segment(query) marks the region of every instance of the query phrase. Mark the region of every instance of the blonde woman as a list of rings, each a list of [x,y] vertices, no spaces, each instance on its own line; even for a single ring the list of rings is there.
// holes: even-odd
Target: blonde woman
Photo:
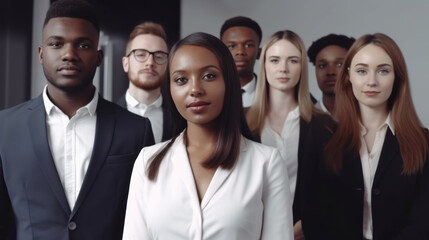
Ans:
[[[320,116],[320,123],[324,118],[330,123],[330,118],[315,109],[311,100],[308,85],[308,72],[306,50],[302,40],[297,34],[289,30],[275,32],[265,44],[262,50],[259,73],[254,103],[248,110],[246,118],[250,129],[256,138],[260,140],[263,144],[278,148],[287,165],[291,193],[294,198],[294,222],[298,222],[295,227],[295,232],[300,232],[299,210],[299,194],[295,194],[299,182],[297,180],[300,159],[304,151],[303,147],[307,130],[311,121],[315,121],[315,116]]]

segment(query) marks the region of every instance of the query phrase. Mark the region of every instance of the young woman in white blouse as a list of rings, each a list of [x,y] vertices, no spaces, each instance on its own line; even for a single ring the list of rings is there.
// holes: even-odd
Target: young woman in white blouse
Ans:
[[[308,67],[306,50],[302,40],[297,34],[289,30],[275,32],[266,42],[263,47],[260,60],[259,78],[257,84],[254,102],[247,112],[247,121],[252,134],[263,144],[278,148],[287,166],[291,193],[294,198],[293,204],[294,222],[296,222],[295,231],[295,239],[302,239],[302,231],[300,227],[299,216],[299,199],[295,192],[299,184],[297,180],[299,164],[303,152],[310,149],[304,149],[305,138],[310,122],[318,121],[319,118],[330,118],[314,108],[313,104],[311,100],[308,85]]]
[[[336,108],[338,127],[334,134],[329,130],[322,128],[310,128],[307,144],[314,149],[304,156],[302,180],[302,225],[306,239],[348,239],[352,240],[373,239],[429,239],[429,169],[428,162],[429,150],[428,131],[422,127],[413,105],[405,61],[400,49],[391,38],[383,34],[363,35],[353,44],[345,58],[336,87]]]
[[[286,168],[277,149],[269,147],[250,141],[251,135],[246,123],[241,103],[240,86],[233,58],[224,44],[214,36],[204,33],[194,33],[179,41],[171,50],[168,69],[169,73],[168,90],[174,129],[172,140],[143,149],[136,161],[131,180],[124,230],[124,239],[166,239],[244,239],[293,239],[291,199]]]

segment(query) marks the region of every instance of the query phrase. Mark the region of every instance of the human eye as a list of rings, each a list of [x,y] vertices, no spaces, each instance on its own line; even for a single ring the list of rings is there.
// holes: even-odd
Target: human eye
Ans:
[[[338,62],[337,64],[336,62],[336,66],[337,68],[341,68],[343,63],[342,62]]]
[[[178,76],[179,77],[174,77],[173,80],[177,85],[184,85],[187,81],[188,80],[184,77]]]
[[[381,75],[386,75],[390,73],[390,70],[388,69],[381,69],[377,72]]]
[[[363,69],[358,69],[356,70],[357,74],[362,75],[366,75],[367,71]]]
[[[210,80],[212,80],[216,78],[216,75],[212,73],[207,73],[203,75],[203,79]]]
[[[79,43],[79,48],[88,49],[91,47],[90,44],[84,43]]]
[[[293,64],[295,64],[299,63],[298,59],[290,59],[289,62]]]
[[[253,48],[255,45],[251,43],[248,43],[243,46],[246,48]]]
[[[269,62],[275,64],[279,63],[279,59],[275,57],[271,58],[270,57]]]
[[[62,46],[62,43],[59,41],[50,41],[50,43],[49,41],[47,45],[50,47],[57,48],[58,48]]]
[[[232,50],[236,47],[235,46],[234,44],[231,44],[227,45],[227,48],[230,50]]]
[[[325,69],[327,66],[327,64],[323,63],[322,64],[318,64],[318,68],[321,69]]]

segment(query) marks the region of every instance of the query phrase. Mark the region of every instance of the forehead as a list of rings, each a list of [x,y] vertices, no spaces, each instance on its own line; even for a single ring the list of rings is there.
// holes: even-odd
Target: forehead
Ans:
[[[215,54],[206,48],[198,46],[188,45],[184,45],[175,52],[170,64],[170,72],[179,71],[187,71],[198,70],[205,67],[210,66],[214,66],[221,70],[220,64]]]
[[[336,58],[344,58],[347,53],[347,51],[345,48],[335,45],[330,45],[325,47],[317,54],[316,59],[316,61],[321,59]]]
[[[273,56],[271,55],[279,56],[283,56],[287,57],[292,56],[296,56],[300,57],[301,56],[301,52],[299,50],[294,44],[287,40],[283,39],[280,40],[276,42],[267,49],[266,54],[268,56]]]
[[[54,18],[50,19],[43,29],[43,41],[50,37],[54,36],[61,37],[67,39],[88,38],[95,42],[98,42],[99,34],[95,27],[94,27],[92,23],[86,20],[78,18],[62,17]]]
[[[140,49],[142,48],[151,51],[162,51],[166,52],[168,51],[166,42],[161,37],[151,34],[142,34],[137,36],[132,40],[132,41],[130,45],[130,50],[133,49]]]
[[[353,58],[351,64],[353,67],[355,64],[359,64],[361,63],[369,65],[389,64],[392,65],[392,60],[389,55],[385,52],[385,50],[380,47],[373,44],[368,44],[357,52]]]
[[[223,42],[227,42],[232,41],[232,42],[237,41],[253,41],[257,43],[259,42],[259,39],[257,33],[252,29],[248,27],[240,26],[236,26],[230,28],[226,30],[222,36],[222,40]]]

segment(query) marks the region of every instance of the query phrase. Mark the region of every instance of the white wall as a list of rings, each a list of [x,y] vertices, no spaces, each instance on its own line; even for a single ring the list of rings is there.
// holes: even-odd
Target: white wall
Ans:
[[[273,33],[279,30],[289,29],[299,34],[308,48],[314,40],[330,33],[343,34],[357,38],[366,33],[382,32],[393,38],[402,50],[406,60],[410,77],[413,98],[417,111],[424,126],[429,127],[429,108],[426,104],[429,100],[429,94],[425,92],[429,87],[429,73],[425,71],[429,66],[429,1],[423,0],[404,1],[400,0],[301,0],[297,1],[275,0],[182,0],[181,19],[181,27],[182,37],[194,32],[201,31],[219,36],[220,27],[226,19],[239,15],[250,17],[259,23],[263,31],[263,41]],[[320,99],[321,93],[317,86],[313,65],[309,63],[310,90],[316,97]]]

